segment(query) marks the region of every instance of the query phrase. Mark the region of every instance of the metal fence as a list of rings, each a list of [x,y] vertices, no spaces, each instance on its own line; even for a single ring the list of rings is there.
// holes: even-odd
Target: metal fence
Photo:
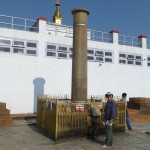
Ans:
[[[99,104],[95,100],[91,99],[91,102],[87,103],[88,102],[76,102],[72,103],[69,99],[68,102],[64,101],[60,101],[57,99],[52,99],[47,96],[43,96],[45,97],[38,97],[37,102],[37,122],[38,126],[48,133],[50,138],[54,140],[69,136],[80,136],[78,135],[86,136],[88,132],[92,131],[92,126],[91,121],[92,123],[91,112],[91,104],[95,103]],[[114,121],[115,127],[114,126],[114,131],[119,132],[125,132],[125,128],[126,124],[125,118],[126,110],[125,112],[126,104],[124,103],[116,102],[117,106],[119,103],[119,106],[117,110],[117,116],[119,119],[118,121]],[[98,133],[100,134],[105,132],[105,126],[103,126],[103,122],[105,121],[104,116],[104,112],[102,111],[99,116],[96,120],[97,132]],[[102,103],[102,107],[104,110],[106,102]]]
[[[150,49],[150,40],[148,38],[147,41],[147,49]]]
[[[53,23],[51,23],[47,22],[47,25],[46,29],[48,32],[48,34],[55,35],[56,36],[60,36],[58,35],[62,36],[69,37],[73,38],[73,27],[71,26],[61,25]]]
[[[119,35],[119,39],[118,43],[121,45],[131,46],[136,47],[140,47],[141,42],[140,44],[139,42],[139,39],[136,37],[127,36],[123,35]]]
[[[48,21],[47,26],[46,30],[47,30],[49,34],[57,36],[60,36],[58,35],[63,36],[73,38],[73,28],[72,26],[60,25],[52,23],[49,23]],[[112,34],[105,32],[99,31],[88,29],[87,32],[87,39],[89,40],[103,42],[112,43],[112,37],[110,35]]]
[[[37,21],[35,20],[28,19],[16,17],[11,16],[3,15],[0,14],[0,27],[9,28],[13,29],[22,30],[29,31],[38,32],[38,30]]]
[[[107,32],[105,32],[93,30],[88,29],[89,33],[90,33],[89,38],[90,40],[103,42],[112,43],[112,37],[110,36],[111,34]]]

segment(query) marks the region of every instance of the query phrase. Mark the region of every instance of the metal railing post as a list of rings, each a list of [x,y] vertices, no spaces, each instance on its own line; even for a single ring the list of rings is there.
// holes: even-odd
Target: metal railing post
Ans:
[[[127,107],[126,104],[127,102],[125,97],[125,134],[126,132],[126,112],[127,110],[126,111]]]
[[[104,35],[102,31],[102,43],[104,40]]]
[[[25,32],[27,30],[26,25],[27,27],[27,20],[25,18],[24,22],[25,20]]]
[[[132,47],[134,45],[134,41],[132,36]]]
[[[56,127],[55,134],[55,141],[57,141],[58,135],[58,99],[57,97],[56,104],[56,124],[55,129]]]
[[[124,46],[126,43],[126,39],[124,35]]]
[[[11,21],[12,25],[11,24],[12,28],[13,30],[14,25],[13,27],[14,19],[12,16],[12,23]]]

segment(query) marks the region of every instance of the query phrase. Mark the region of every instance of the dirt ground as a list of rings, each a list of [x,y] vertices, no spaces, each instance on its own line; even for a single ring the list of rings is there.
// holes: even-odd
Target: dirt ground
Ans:
[[[36,127],[36,121],[35,119],[31,119],[29,120],[16,120],[14,121],[14,125],[15,126],[11,127],[0,128],[0,150],[89,150],[89,149],[93,150],[97,150],[104,149],[104,148],[101,148],[101,145],[104,141],[105,137],[103,136],[97,137],[96,139],[78,138],[69,138],[61,140],[57,142],[53,141],[44,135],[41,131],[41,130]],[[125,134],[114,135],[114,141],[115,147],[106,148],[105,149],[126,150],[150,150],[150,122],[144,122],[146,123],[141,122],[143,123],[132,123],[132,126],[134,130],[132,133],[128,132]]]

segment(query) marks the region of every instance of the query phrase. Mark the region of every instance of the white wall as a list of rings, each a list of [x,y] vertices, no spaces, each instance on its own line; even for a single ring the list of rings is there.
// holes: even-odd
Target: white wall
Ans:
[[[21,31],[17,30],[0,28],[0,37],[5,37],[28,40],[38,41],[38,56],[33,56],[19,55],[11,53],[0,53],[0,101],[6,102],[8,107],[11,111],[12,114],[21,113],[32,113],[35,111],[36,103],[36,99],[37,93],[42,94],[71,94],[71,83],[72,63],[71,59],[65,59],[49,58],[45,56],[45,43],[49,42],[63,44],[68,45],[72,45],[72,38],[66,37],[62,37],[50,35],[45,32],[34,33],[25,31]],[[118,96],[122,94],[122,92],[127,92],[129,97],[150,97],[150,83],[149,85],[150,77],[150,67],[147,67],[147,61],[143,62],[143,66],[138,66],[122,65],[118,63],[118,58],[119,52],[126,52],[139,54],[143,54],[143,58],[150,54],[150,52],[146,49],[127,46],[122,46],[115,43],[106,43],[100,42],[88,41],[88,47],[98,49],[103,49],[110,50],[114,52],[114,64],[103,63],[100,67],[98,62],[88,62],[88,95],[103,95],[110,90],[113,94]]]

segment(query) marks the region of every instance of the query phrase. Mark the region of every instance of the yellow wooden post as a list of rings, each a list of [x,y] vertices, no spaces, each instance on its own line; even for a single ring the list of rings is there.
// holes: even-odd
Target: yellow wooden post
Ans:
[[[126,105],[126,96],[125,99],[125,134],[126,132],[126,108],[127,110]]]
[[[55,135],[55,140],[57,140],[58,136],[57,132],[58,134],[58,98],[56,101],[56,124],[55,128],[56,126]]]

